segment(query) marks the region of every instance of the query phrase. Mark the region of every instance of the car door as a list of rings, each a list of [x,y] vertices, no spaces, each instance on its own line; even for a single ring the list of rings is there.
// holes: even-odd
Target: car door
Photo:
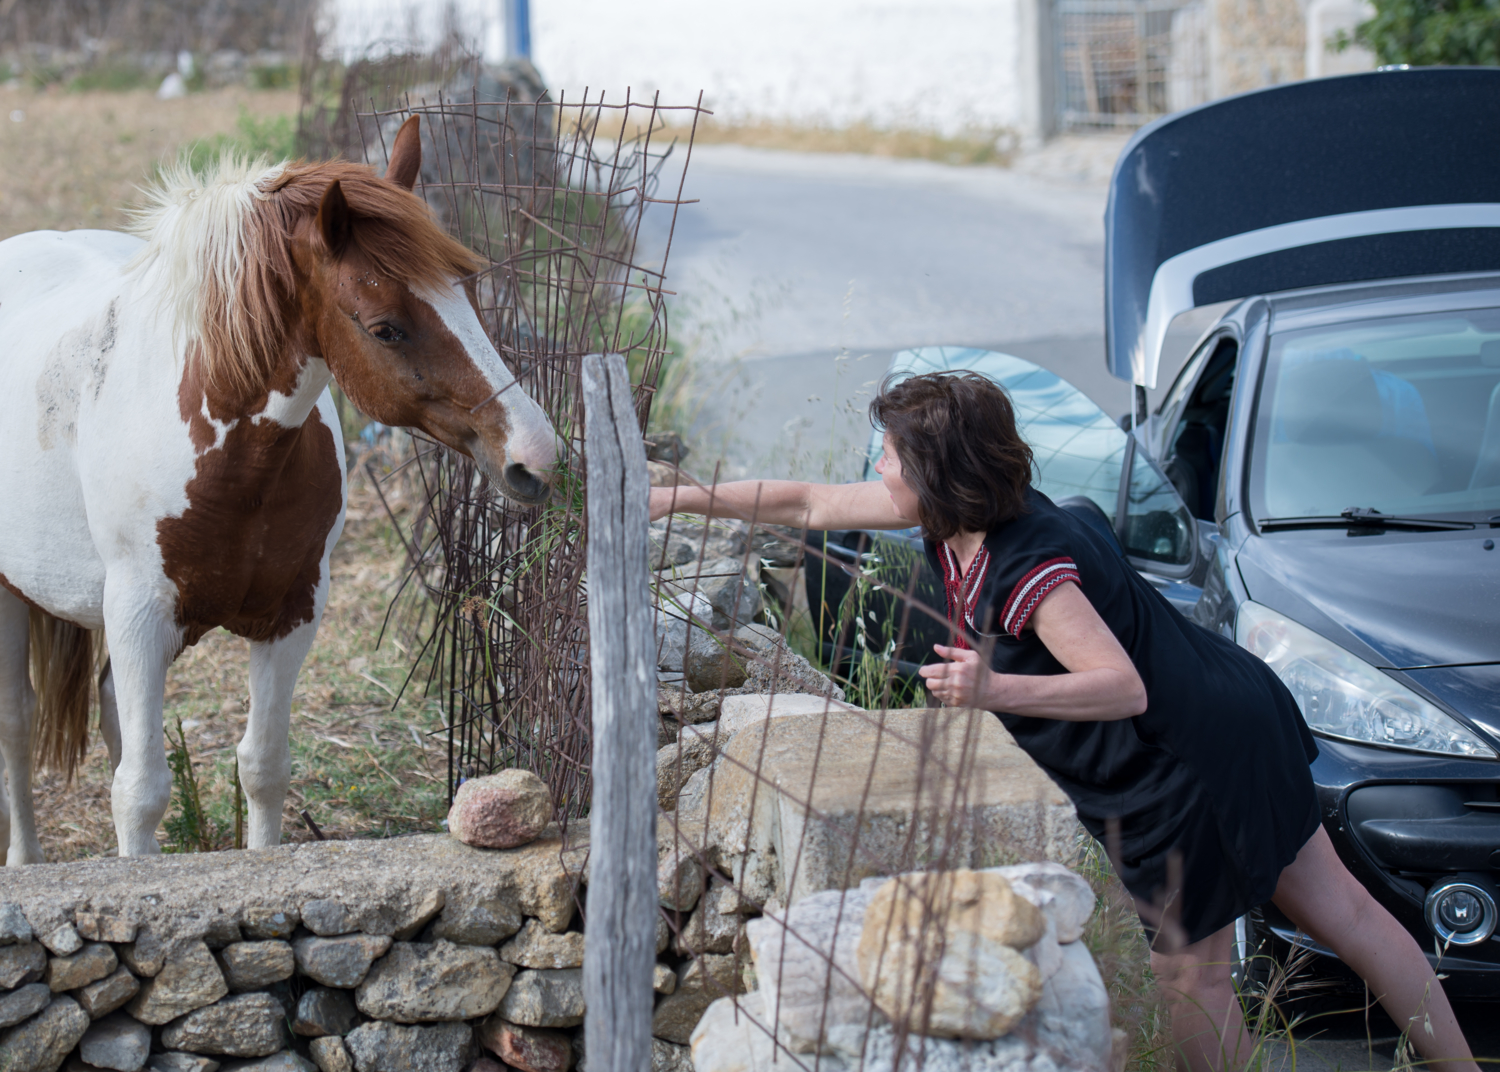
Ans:
[[[961,347],[928,347],[895,354],[888,373],[898,378],[932,372],[972,370],[1001,384],[1012,400],[1019,428],[1034,450],[1037,489],[1095,529],[1183,614],[1190,616],[1202,591],[1191,582],[1200,556],[1196,523],[1179,493],[1152,457],[1143,433],[1127,433],[1075,386],[1051,372],[1013,355]],[[839,532],[810,534],[807,573],[808,604],[826,656],[846,656],[858,647],[878,651],[890,649],[905,673],[932,659],[931,644],[945,642],[946,626],[932,615],[906,609],[900,597],[851,588],[849,566],[876,572],[893,591],[907,590],[939,616],[944,612],[942,584],[927,566],[918,529],[889,532]],[[876,430],[869,441],[865,478],[875,479],[874,465],[882,450],[882,435]],[[857,617],[846,604],[852,590],[863,601]]]

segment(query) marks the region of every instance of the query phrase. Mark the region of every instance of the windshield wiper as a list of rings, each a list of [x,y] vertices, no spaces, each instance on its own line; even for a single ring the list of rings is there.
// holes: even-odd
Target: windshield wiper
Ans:
[[[1453,520],[1384,514],[1372,508],[1351,507],[1344,510],[1338,515],[1320,515],[1262,519],[1258,524],[1262,531],[1293,528],[1330,527],[1393,528],[1413,530],[1458,530],[1475,529],[1475,523]]]

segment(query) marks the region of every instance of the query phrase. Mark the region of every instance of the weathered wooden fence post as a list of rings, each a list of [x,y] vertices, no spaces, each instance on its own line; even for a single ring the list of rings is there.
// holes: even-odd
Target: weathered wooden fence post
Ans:
[[[654,632],[648,590],[648,482],[645,453],[624,358],[618,354],[586,355],[582,368],[587,468],[587,581],[592,680],[592,794],[584,983],[587,1011],[584,1041],[590,1072],[648,1072],[651,1065],[652,978],[658,906],[656,836]]]

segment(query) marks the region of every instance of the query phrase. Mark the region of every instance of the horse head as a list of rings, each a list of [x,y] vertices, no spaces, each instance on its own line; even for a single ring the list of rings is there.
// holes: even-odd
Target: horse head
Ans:
[[[268,204],[282,203],[281,220],[296,286],[297,326],[305,352],[322,357],[338,384],[361,411],[381,423],[418,429],[472,460],[503,495],[526,505],[546,500],[557,452],[555,431],[539,405],[521,390],[486,334],[478,317],[473,278],[484,262],[437,227],[426,204],[412,192],[420,168],[421,142],[418,117],[411,117],[397,134],[385,179],[353,164],[292,165],[263,188]]]

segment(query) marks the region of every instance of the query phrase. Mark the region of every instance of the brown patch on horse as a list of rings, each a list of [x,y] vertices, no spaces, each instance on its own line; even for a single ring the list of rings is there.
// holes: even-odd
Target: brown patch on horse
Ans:
[[[189,360],[179,392],[179,400],[197,397],[190,410],[200,414],[205,407],[216,417],[238,407],[237,419],[219,446],[199,450],[193,478],[185,485],[189,506],[180,517],[163,518],[156,527],[165,573],[178,590],[178,622],[184,629],[188,646],[219,625],[238,635],[259,641],[280,639],[302,624],[312,621],[325,545],[342,506],[342,481],[333,434],[314,407],[302,425],[288,428],[271,420],[257,420],[207,383],[199,360]]]

